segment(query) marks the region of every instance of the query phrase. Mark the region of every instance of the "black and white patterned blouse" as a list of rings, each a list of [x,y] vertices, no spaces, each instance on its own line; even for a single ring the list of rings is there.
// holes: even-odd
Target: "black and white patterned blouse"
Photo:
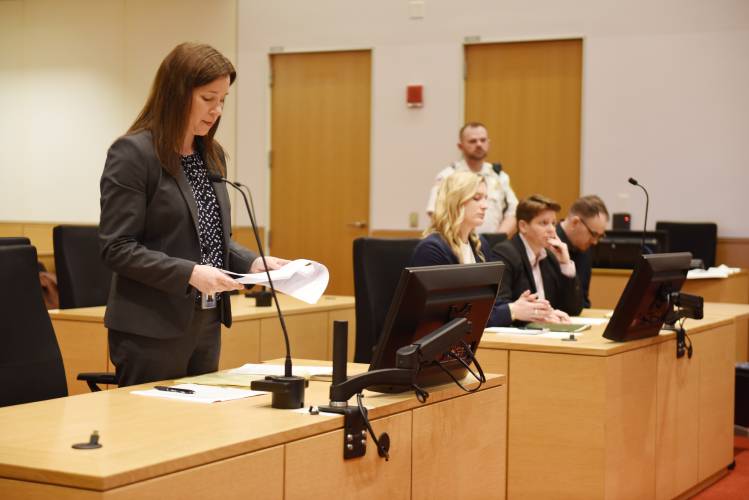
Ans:
[[[201,264],[213,266],[220,269],[224,269],[223,252],[225,247],[220,209],[213,186],[207,176],[207,170],[200,154],[196,153],[181,157],[181,163],[187,179],[192,189],[197,207],[198,213],[198,226],[201,251]]]

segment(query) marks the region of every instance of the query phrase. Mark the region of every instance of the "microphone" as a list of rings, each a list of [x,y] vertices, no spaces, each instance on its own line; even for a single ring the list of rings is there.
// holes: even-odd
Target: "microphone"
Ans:
[[[644,223],[642,237],[641,250],[641,254],[644,253],[645,247],[645,234],[647,226],[647,220],[649,205],[649,196],[648,192],[644,186],[639,183],[635,178],[629,177],[628,182],[633,185],[640,187],[644,191],[646,198],[646,202]]]
[[[260,240],[254,213],[254,204],[250,204],[244,189],[252,200],[251,192],[247,186],[238,182],[233,182],[214,172],[208,172],[207,177],[211,182],[228,184],[237,190],[242,196],[250,221],[256,244],[265,269],[266,275],[276,307],[284,338],[286,351],[283,376],[266,376],[264,380],[256,380],[251,382],[252,390],[267,391],[272,393],[272,407],[276,408],[291,409],[304,407],[304,392],[308,382],[304,377],[292,376],[292,361],[290,351],[290,343],[284,317],[279,304],[276,291],[270,274],[262,244]]]

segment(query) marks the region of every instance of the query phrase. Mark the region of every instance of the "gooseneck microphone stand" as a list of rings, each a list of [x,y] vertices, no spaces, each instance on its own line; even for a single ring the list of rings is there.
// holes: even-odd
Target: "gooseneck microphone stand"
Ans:
[[[251,382],[251,389],[261,391],[272,392],[272,407],[284,409],[304,408],[304,392],[308,382],[304,377],[294,376],[292,372],[292,362],[290,350],[290,343],[284,317],[279,304],[276,291],[270,274],[262,244],[260,240],[253,209],[251,209],[247,196],[242,188],[246,189],[249,194],[249,188],[238,182],[233,182],[215,173],[208,173],[209,181],[226,183],[236,189],[242,196],[250,220],[253,233],[276,307],[284,338],[286,351],[283,376],[266,376],[264,380],[256,380]]]
[[[647,227],[647,221],[649,205],[649,196],[648,192],[645,187],[641,184],[634,178],[630,177],[627,181],[631,184],[640,187],[644,191],[646,198],[646,202],[644,223],[642,236],[641,249],[641,254],[645,253],[645,238]]]

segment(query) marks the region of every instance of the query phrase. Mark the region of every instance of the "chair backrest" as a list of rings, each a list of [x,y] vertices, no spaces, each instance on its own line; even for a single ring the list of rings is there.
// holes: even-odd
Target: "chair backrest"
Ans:
[[[43,302],[37,267],[36,249],[29,245],[0,246],[0,319],[2,326],[0,333],[0,406],[4,406],[67,396],[66,377],[58,344],[49,316]]]
[[[501,232],[497,233],[483,233],[479,235],[484,237],[489,245],[489,249],[484,249],[483,253],[488,257],[491,253],[492,248],[496,245],[508,239],[507,234]]]
[[[658,221],[656,224],[656,229],[668,232],[669,252],[678,252],[687,251],[692,253],[693,258],[702,260],[706,267],[711,267],[715,265],[715,261],[717,244],[717,223],[675,222]]]
[[[55,264],[61,309],[106,305],[113,273],[104,265],[99,252],[98,235],[98,226],[81,226],[61,225],[53,228],[53,240]]]
[[[0,246],[19,245],[30,245],[30,241],[29,238],[23,237],[0,237]]]
[[[361,363],[367,363],[371,361],[373,350],[381,334],[385,318],[403,269],[407,266],[413,252],[420,239],[399,239],[357,238],[353,244],[353,257],[354,269],[356,328],[356,346],[354,360]]]

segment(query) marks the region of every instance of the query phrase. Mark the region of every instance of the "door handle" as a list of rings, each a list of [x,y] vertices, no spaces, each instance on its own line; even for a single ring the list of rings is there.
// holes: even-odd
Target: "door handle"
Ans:
[[[366,228],[367,226],[367,222],[365,221],[353,221],[355,222],[348,223],[347,226],[349,227],[362,228]]]

